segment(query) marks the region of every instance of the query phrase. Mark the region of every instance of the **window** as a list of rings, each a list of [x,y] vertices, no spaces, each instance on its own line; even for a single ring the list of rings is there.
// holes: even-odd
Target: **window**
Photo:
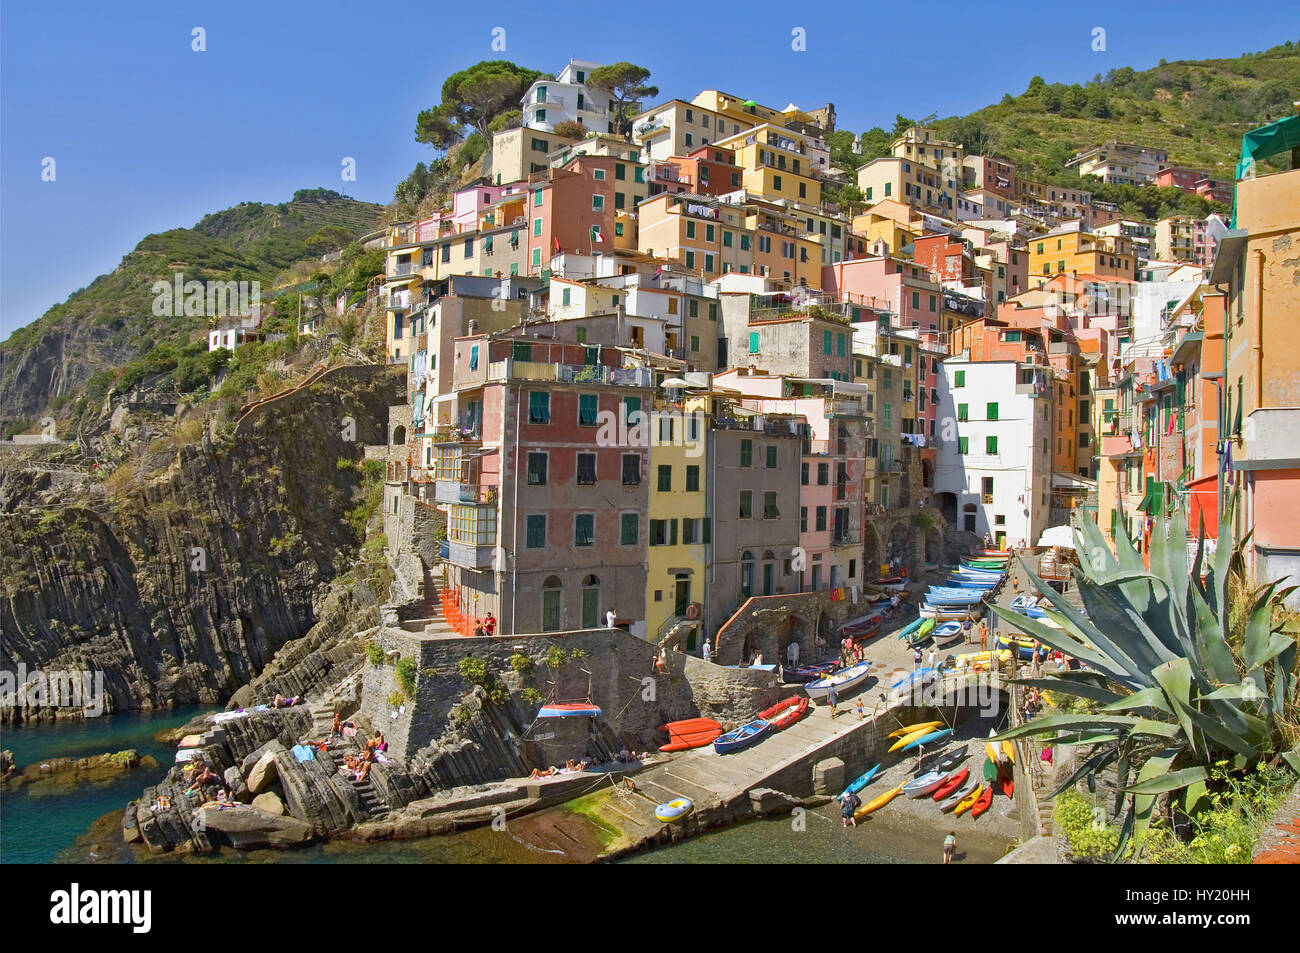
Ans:
[[[546,535],[547,517],[543,515],[528,515],[526,519],[526,548],[546,548]]]
[[[595,545],[594,532],[594,514],[576,514],[575,519],[574,546],[579,547],[589,547]]]
[[[686,468],[686,483],[685,488],[687,492],[697,492],[700,488],[700,483],[699,479],[700,473],[700,467],[697,465],[688,465]]]
[[[987,405],[987,419],[990,421],[997,421],[999,418],[999,410],[997,402],[989,402]]]
[[[821,532],[827,529],[827,506],[817,506],[815,512],[815,531]]]
[[[597,212],[604,210],[604,196],[600,194],[593,194],[592,199],[592,211]]]
[[[740,236],[740,246],[741,250],[749,250],[751,247],[751,240],[749,235],[742,233]]]
[[[770,519],[779,518],[780,514],[777,505],[777,492],[764,492],[764,510],[763,515],[765,519]]]
[[[782,177],[776,174],[773,178],[773,190],[777,192],[781,191],[783,187],[782,182]]]
[[[577,485],[594,485],[596,481],[596,464],[597,458],[595,453],[577,453]]]
[[[920,306],[919,301],[919,292],[913,292],[911,299],[911,308],[918,311]]]
[[[749,354],[755,354],[759,353],[759,332],[750,332],[749,337]]]
[[[627,546],[637,545],[639,541],[639,513],[621,513],[620,524],[620,544]]]
[[[829,481],[829,464],[820,462],[817,466],[817,485],[828,485]]]
[[[550,424],[550,393],[543,391],[529,391],[529,424]]]
[[[998,440],[997,436],[986,436],[986,453],[989,455],[996,455],[998,452]]]
[[[695,265],[695,254],[693,251],[687,250],[684,255],[685,260],[685,264],[688,269],[693,269]]]
[[[752,467],[753,455],[753,440],[745,439],[740,440],[740,467]]]
[[[533,151],[545,152],[549,151],[547,142],[544,139],[532,138],[530,144]]]
[[[957,370],[954,374],[954,387],[964,387],[965,381],[965,370]]]
[[[741,490],[739,493],[739,518],[744,519],[752,519],[752,491],[748,490]]]
[[[801,484],[805,486],[809,485],[809,464],[805,462],[801,464]]]
[[[690,339],[690,348],[692,352],[698,352],[700,348],[699,345],[699,335],[692,335]]]
[[[622,457],[622,485],[639,485],[641,481],[640,477],[641,461],[641,456],[638,454],[624,454]]]
[[[962,403],[958,403],[958,416],[957,418],[959,422],[964,422],[968,420],[968,404]]]
[[[593,169],[593,178],[598,181],[603,181],[606,179],[606,175],[605,170],[601,169]]]
[[[580,426],[597,426],[599,395],[589,394],[579,394],[579,417],[578,422]]]
[[[722,243],[723,247],[733,247],[733,233],[725,229],[722,234]]]
[[[832,354],[832,343],[833,335],[830,330],[825,330],[823,333],[823,346],[824,354],[828,355]]]
[[[543,191],[545,190],[539,188],[534,190],[533,195],[533,207],[541,207],[543,203]]]
[[[840,357],[844,357],[846,354],[845,346],[846,340],[844,333],[836,334],[836,356]]]
[[[672,469],[671,465],[659,465],[657,469],[657,488],[659,492],[670,492],[672,480]]]
[[[958,453],[965,456],[968,452],[968,447],[969,437],[958,437]]]
[[[685,224],[685,237],[688,239],[696,239],[696,222],[688,220]]]
[[[527,456],[527,485],[547,485],[547,454],[543,452],[529,452]]]
[[[630,427],[638,426],[641,421],[641,397],[625,397],[623,401],[624,413],[627,424]]]

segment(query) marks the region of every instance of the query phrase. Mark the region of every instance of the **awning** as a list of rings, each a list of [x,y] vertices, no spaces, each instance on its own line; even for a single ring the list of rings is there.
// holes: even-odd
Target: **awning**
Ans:
[[[1074,489],[1088,491],[1096,488],[1097,481],[1062,472],[1053,472],[1051,486],[1055,489]]]
[[[1070,526],[1060,525],[1045,529],[1038,540],[1037,546],[1042,548],[1053,547],[1075,549],[1075,544],[1073,530]]]

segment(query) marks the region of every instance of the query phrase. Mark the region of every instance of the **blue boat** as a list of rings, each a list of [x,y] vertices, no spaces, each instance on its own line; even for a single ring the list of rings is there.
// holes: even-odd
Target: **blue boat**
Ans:
[[[997,582],[993,582],[950,576],[946,581],[950,584],[949,588],[992,590],[997,587]]]
[[[905,752],[923,745],[931,743],[945,739],[952,734],[952,729],[944,729],[931,732],[911,742],[903,747],[900,751]]]
[[[923,667],[910,674],[903,677],[891,685],[891,691],[904,691],[909,690],[912,684],[919,679],[923,681],[928,676],[936,671],[930,667]]]
[[[980,590],[939,590],[931,589],[927,594],[926,599],[929,604],[936,607],[948,605],[973,606],[979,604],[984,596],[984,592]]]
[[[919,617],[898,633],[898,638],[902,640],[909,640],[920,628],[925,619]]]
[[[784,681],[792,683],[804,683],[818,680],[835,671],[841,664],[837,659],[828,661],[793,667],[783,667],[782,676]]]
[[[771,724],[763,719],[756,719],[747,724],[723,735],[714,740],[714,746],[717,753],[724,754],[738,751],[759,740],[771,729]]]
[[[856,793],[861,790],[871,782],[879,771],[882,765],[878,763],[848,785],[841,796]]]

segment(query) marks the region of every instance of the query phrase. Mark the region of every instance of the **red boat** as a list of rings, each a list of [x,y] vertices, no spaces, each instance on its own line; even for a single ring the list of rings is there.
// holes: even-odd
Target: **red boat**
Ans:
[[[659,728],[669,733],[670,743],[659,747],[661,751],[677,751],[704,746],[710,744],[723,733],[721,727],[715,720],[704,718],[694,718],[667,723]]]
[[[808,698],[801,696],[792,696],[781,701],[760,713],[758,717],[770,723],[774,731],[783,729],[796,722],[807,714],[808,706]]]
[[[968,767],[964,767],[959,771],[954,773],[948,777],[938,789],[936,789],[933,795],[934,800],[939,801],[944,799],[951,794],[958,790],[968,777],[970,772]]]
[[[993,795],[993,786],[986,787],[971,809],[971,814],[972,818],[977,818],[989,809]]]
[[[1013,797],[1014,788],[1013,773],[1010,771],[1006,771],[999,776],[999,782],[1002,792],[1008,797]]]

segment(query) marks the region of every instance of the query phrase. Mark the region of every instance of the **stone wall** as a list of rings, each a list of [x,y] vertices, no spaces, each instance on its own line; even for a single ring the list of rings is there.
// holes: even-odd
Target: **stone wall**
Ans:
[[[617,628],[489,638],[430,637],[386,627],[375,638],[385,651],[416,660],[419,671],[415,698],[394,709],[388,702],[398,685],[392,665],[365,666],[361,711],[365,718],[384,730],[394,756],[408,758],[444,738],[455,708],[457,719],[467,718],[466,694],[475,687],[458,673],[462,658],[481,658],[511,693],[511,699],[494,716],[500,730],[517,730],[524,741],[546,733],[541,751],[524,752],[525,760],[544,756],[543,765],[582,756],[596,740],[589,738],[592,728],[585,719],[552,719],[540,728],[533,724],[538,705],[524,702],[519,693],[531,686],[546,699],[562,702],[591,700],[603,709],[594,730],[609,744],[652,749],[664,740],[655,729],[667,721],[700,716],[713,717],[725,725],[735,725],[778,700],[779,687],[774,673],[726,668],[678,653],[668,654],[668,672],[657,676],[652,670],[656,647]],[[546,657],[553,647],[582,654],[551,670]],[[532,660],[531,670],[515,673],[510,660],[516,653]]]
[[[829,647],[833,647],[838,624],[865,613],[870,605],[856,586],[841,589],[779,595],[751,597],[718,632],[715,639],[715,657],[720,665],[737,665],[753,651],[761,652],[765,664],[782,662],[790,642],[799,642],[801,660],[812,660],[819,657],[815,647],[815,634],[820,630]],[[836,599],[832,596],[837,592],[847,593],[849,598]]]

